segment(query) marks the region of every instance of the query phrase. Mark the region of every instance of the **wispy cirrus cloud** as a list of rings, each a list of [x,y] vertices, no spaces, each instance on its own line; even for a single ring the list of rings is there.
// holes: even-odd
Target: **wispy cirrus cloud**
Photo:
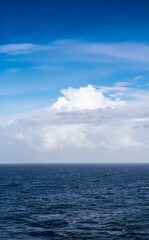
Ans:
[[[49,50],[54,47],[47,45],[41,45],[26,43],[22,43],[18,44],[14,44],[0,45],[0,53],[8,54],[13,55],[23,54],[27,54],[37,51]]]
[[[34,49],[35,45],[33,44],[27,44],[23,43],[25,44],[13,44],[1,45],[0,48],[0,53],[14,54],[18,54],[21,53],[19,54],[29,53]]]
[[[67,50],[69,50],[69,54],[70,53],[75,55],[80,54],[80,59],[82,55],[95,57],[93,58],[96,59],[96,57],[102,56],[103,58],[103,55],[112,57],[117,58],[125,59],[128,60],[148,62],[149,60],[149,45],[147,44],[131,42],[111,43],[93,43],[91,42],[89,43],[70,40],[62,41],[57,41],[56,42],[52,44],[54,45],[61,48],[66,50],[65,54],[66,53],[67,55]]]
[[[102,54],[114,57],[119,58],[130,60],[141,61],[149,61],[149,45],[133,43],[114,43],[110,44],[98,43],[92,43],[88,44],[84,43],[86,44],[81,44],[75,47],[78,48],[82,49],[82,52],[90,54],[94,54],[99,55],[97,54]]]
[[[52,66],[44,65],[40,65],[38,66],[34,66],[31,68],[37,70],[50,71],[58,71],[63,69],[65,67],[59,66]]]
[[[104,57],[106,61],[108,56],[108,61],[113,60],[113,58],[118,59],[116,58],[121,59],[133,61],[145,62],[149,62],[149,45],[140,43],[127,42],[121,43],[102,43],[82,42],[75,40],[62,40],[60,41],[56,41],[46,45],[38,44],[26,43],[14,44],[0,45],[0,53],[13,55],[24,54],[30,54],[34,52],[42,51],[46,51],[46,53],[49,51],[53,50],[54,57],[58,57],[62,60],[67,61],[73,60],[86,61],[97,61],[97,62]]]

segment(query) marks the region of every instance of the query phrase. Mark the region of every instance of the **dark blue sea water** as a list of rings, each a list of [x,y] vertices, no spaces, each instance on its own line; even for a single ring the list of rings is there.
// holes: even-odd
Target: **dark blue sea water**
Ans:
[[[111,240],[126,239],[149,239],[149,165],[116,165],[111,165],[0,165],[0,240],[7,239],[24,239],[32,240],[37,239],[41,240],[48,239],[53,239],[57,240],[66,239],[82,239],[86,240],[91,239]]]

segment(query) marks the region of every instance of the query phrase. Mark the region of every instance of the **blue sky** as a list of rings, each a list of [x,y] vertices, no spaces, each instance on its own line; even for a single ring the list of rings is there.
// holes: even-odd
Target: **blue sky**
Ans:
[[[0,17],[1,23],[1,42],[2,44],[26,42],[42,43],[46,44],[57,39],[73,39],[80,38],[89,41],[113,42],[118,41],[148,41],[148,24],[149,20],[148,13],[148,1],[132,0],[121,1],[115,0],[111,1],[107,0],[103,1],[77,1],[70,1],[66,0],[62,1],[58,0],[54,1],[44,0],[30,1],[6,0],[1,3],[1,13]]]
[[[114,143],[110,142],[105,128],[109,129],[109,136],[115,131],[119,132],[121,128],[124,129],[123,135],[124,139],[119,150],[114,150],[114,156],[119,156],[123,148],[148,147],[148,137],[142,138],[144,132],[139,130],[141,126],[147,130],[148,122],[147,106],[149,93],[149,17],[148,12],[149,4],[148,0],[104,1],[77,1],[21,0],[5,0],[0,3],[0,99],[1,133],[7,143],[11,142],[7,138],[10,133],[12,140],[21,141],[32,146],[34,141],[40,143],[42,151],[46,149],[54,151],[53,149],[68,149],[63,152],[69,156],[71,149],[88,147],[91,149],[95,147],[100,153],[106,151],[102,149],[110,146],[110,149],[115,149],[119,139]],[[98,136],[86,131],[81,121],[86,117],[93,120],[83,124],[91,124],[95,132],[95,125],[101,121],[98,111],[100,109],[105,112],[104,120],[110,113],[111,118],[107,124],[102,121],[104,133],[99,129]],[[115,130],[115,115],[118,116],[116,121],[122,121],[122,115],[130,115],[130,111],[134,111],[134,116],[122,124],[119,128]],[[63,142],[66,136],[69,136],[69,131],[74,136],[65,148]],[[36,128],[38,124],[44,130],[40,134]],[[48,146],[41,144],[41,139],[46,139]],[[34,129],[31,135],[24,135],[31,130],[31,125]],[[15,147],[11,143],[10,149],[15,148],[21,143],[16,142]],[[136,149],[131,151],[128,158],[131,159],[131,153],[136,155]],[[58,132],[62,125],[64,129],[59,136]],[[72,133],[69,127],[68,122],[74,127]],[[26,127],[26,121],[35,123]],[[82,156],[82,150],[78,150],[78,155]],[[138,105],[142,110],[141,114],[137,109]],[[51,132],[47,137],[45,129]],[[31,150],[31,157],[37,151]],[[78,122],[73,122],[74,114]],[[52,125],[60,118],[56,126]],[[93,119],[99,119],[95,124]],[[46,116],[42,123],[42,116]],[[24,126],[20,122],[23,118]],[[47,125],[47,121],[51,122],[51,125]],[[135,135],[131,128],[136,130]],[[109,108],[114,110],[109,113]],[[84,115],[84,111],[90,111]],[[32,119],[38,119],[38,123]],[[140,125],[134,124],[138,121]],[[22,147],[26,150],[26,145]],[[91,155],[93,150],[89,150]],[[92,112],[97,110],[96,114]],[[76,144],[77,140],[80,144]]]
[[[50,1],[20,1],[16,0],[10,1],[6,0],[1,3],[0,14],[0,39],[1,49],[4,45],[17,44],[15,48],[21,44],[25,44],[40,45],[39,49],[32,50],[12,51],[1,52],[0,85],[2,94],[0,97],[2,103],[1,110],[1,114],[17,113],[21,111],[28,111],[51,104],[59,94],[59,90],[70,86],[75,87],[84,86],[88,84],[99,85],[110,85],[114,82],[128,80],[142,74],[147,82],[148,74],[148,61],[135,61],[135,59],[124,59],[120,57],[116,57],[112,58],[104,54],[98,54],[94,53],[92,57],[87,53],[85,57],[80,52],[80,56],[73,56],[76,54],[69,49],[73,49],[75,44],[92,44],[97,43],[106,44],[129,43],[148,44],[149,38],[148,32],[149,30],[148,1],[80,1]],[[59,43],[64,49],[46,49],[46,46],[54,45],[58,41],[67,41],[63,44]]]

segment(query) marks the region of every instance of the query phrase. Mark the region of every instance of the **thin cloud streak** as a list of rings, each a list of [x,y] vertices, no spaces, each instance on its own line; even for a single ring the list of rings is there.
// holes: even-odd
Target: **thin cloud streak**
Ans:
[[[33,52],[35,52],[49,50],[54,48],[56,48],[49,45],[41,45],[25,43],[21,43],[19,44],[14,44],[0,45],[0,53],[12,55],[25,54],[29,54]]]
[[[89,61],[93,61],[91,60],[97,61],[101,58],[109,56],[111,58],[107,60],[109,61],[114,59],[112,58],[115,58],[133,61],[145,62],[149,62],[149,45],[140,43],[132,43],[134,42],[126,43],[91,43],[81,42],[74,40],[63,40],[59,41],[56,41],[52,43],[47,45],[23,43],[17,44],[13,44],[1,45],[0,48],[0,53],[13,55],[24,54],[30,54],[34,52],[45,51],[47,52],[52,50],[55,52],[53,52],[56,56],[61,58],[63,56],[64,60],[66,61],[71,59],[74,60]]]

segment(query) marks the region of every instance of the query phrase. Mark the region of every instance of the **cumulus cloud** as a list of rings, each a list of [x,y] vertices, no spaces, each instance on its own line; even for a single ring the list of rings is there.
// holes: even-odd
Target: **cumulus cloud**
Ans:
[[[118,98],[117,98],[113,100],[109,97],[105,97],[103,93],[98,89],[97,89],[91,85],[86,86],[88,87],[80,87],[79,89],[71,88],[61,90],[61,93],[65,96],[63,97],[59,97],[57,101],[54,103],[52,107],[53,109],[64,110],[72,111],[73,110],[94,110],[99,108],[104,109],[108,107],[112,108],[119,107],[123,105],[124,105],[124,101],[122,101]]]

